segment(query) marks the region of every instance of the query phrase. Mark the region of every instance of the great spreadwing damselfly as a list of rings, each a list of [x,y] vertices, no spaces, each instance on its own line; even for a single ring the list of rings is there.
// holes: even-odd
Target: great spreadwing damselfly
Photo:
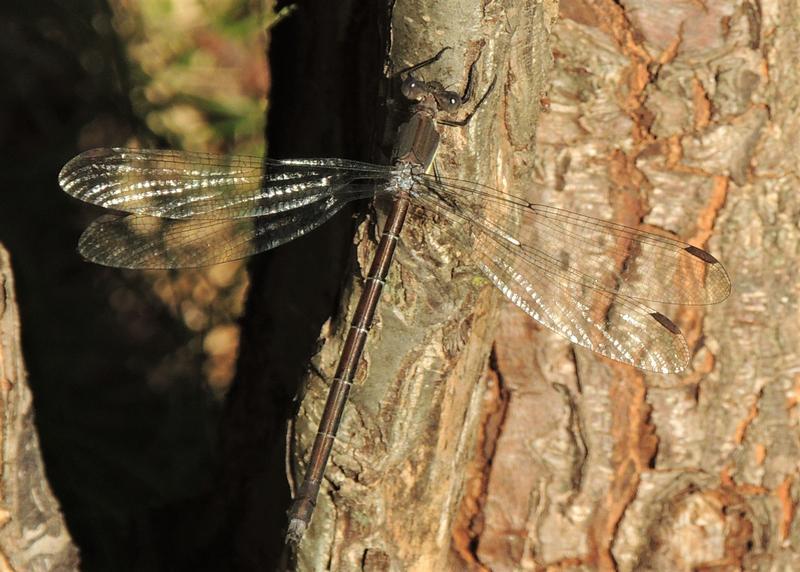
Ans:
[[[640,369],[665,374],[685,370],[692,354],[678,327],[663,314],[648,307],[645,302],[694,305],[714,304],[727,298],[731,283],[722,265],[706,251],[673,238],[532,202],[478,183],[445,177],[430,171],[440,138],[439,126],[463,127],[491,91],[491,86],[464,118],[457,116],[472,96],[474,64],[463,95],[445,89],[440,83],[416,80],[413,71],[439,58],[440,54],[403,72],[402,93],[410,101],[410,118],[399,129],[391,166],[335,158],[285,160],[176,151],[109,148],[83,152],[65,165],[58,179],[64,191],[79,199],[116,212],[104,215],[89,226],[79,240],[79,252],[89,261],[121,268],[172,268],[205,266],[238,259],[279,246],[320,226],[352,200],[385,197],[393,201],[330,387],[304,479],[289,512],[289,541],[299,541],[310,521],[342,415],[403,225],[410,210],[435,220],[457,249],[470,256],[478,271],[530,317],[579,346]]]

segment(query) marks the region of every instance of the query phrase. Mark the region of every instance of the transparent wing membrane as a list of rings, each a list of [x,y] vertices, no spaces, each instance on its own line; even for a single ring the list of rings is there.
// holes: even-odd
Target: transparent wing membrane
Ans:
[[[354,182],[365,181],[386,182],[395,169],[340,159],[315,159],[282,161],[243,156],[230,156],[167,150],[139,150],[114,148],[90,150],[79,155],[66,164],[59,175],[59,183],[67,193],[83,201],[117,211],[167,218],[205,218],[218,219],[241,218],[274,214],[302,207],[333,194]]]
[[[239,259],[271,249],[306,234],[324,223],[341,209],[347,202],[376,194],[372,188],[354,188],[335,197],[330,197],[285,213],[246,218],[218,219],[193,218],[189,219],[169,219],[136,214],[118,215],[106,215],[93,222],[83,233],[79,242],[79,251],[85,259],[103,265],[124,268],[152,269],[201,267]]]
[[[507,298],[541,324],[576,344],[618,361],[660,373],[681,372],[688,364],[690,355],[686,342],[679,330],[668,318],[633,299],[611,293],[593,286],[586,281],[567,279],[550,271],[554,266],[541,264],[544,254],[531,256],[512,235],[501,234],[483,219],[475,219],[467,212],[458,213],[451,209],[440,210],[430,194],[419,197],[428,209],[439,212],[452,239],[462,246],[484,274]]]
[[[679,329],[666,317],[641,302],[702,305],[723,301],[730,293],[730,281],[722,265],[707,252],[672,238],[527,201],[472,182],[415,174],[411,201],[443,225],[454,241],[473,257],[480,270],[515,304],[543,325],[582,346],[624,363],[659,373],[679,372],[687,366],[691,354]],[[79,248],[84,257],[100,264],[130,268],[170,268],[203,266],[245,257],[295,239],[324,223],[350,201],[398,191],[397,179],[409,176],[407,170],[338,159],[275,160],[171,151],[100,149],[81,154],[64,166],[59,179],[64,190],[83,201],[130,214],[101,216],[81,237]]]
[[[589,292],[578,284],[554,281],[547,276],[527,273],[524,266],[515,270],[507,260],[493,256],[492,251],[478,248],[478,264],[482,271],[506,297],[541,324],[578,345],[615,360],[647,370],[665,374],[683,371],[689,363],[690,354],[686,341],[676,326],[663,315],[634,302],[599,291]]]
[[[633,299],[672,304],[700,305],[717,303],[727,298],[730,292],[730,280],[723,266],[707,252],[672,238],[647,232],[502,194],[495,189],[474,183],[425,176],[425,185],[432,190],[437,209],[450,210],[480,223],[481,231],[506,238],[505,242],[538,271],[545,272],[562,281],[577,282],[591,288]],[[429,208],[435,204],[428,200]]]

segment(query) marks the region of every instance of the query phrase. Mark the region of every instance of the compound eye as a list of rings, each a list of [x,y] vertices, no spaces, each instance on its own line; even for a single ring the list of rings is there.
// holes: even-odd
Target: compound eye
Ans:
[[[408,99],[414,101],[420,101],[427,91],[426,83],[418,80],[411,76],[408,76],[403,82],[401,86],[401,93]]]
[[[436,100],[440,110],[448,113],[457,111],[462,104],[461,98],[457,93],[450,91],[444,91],[436,94]]]

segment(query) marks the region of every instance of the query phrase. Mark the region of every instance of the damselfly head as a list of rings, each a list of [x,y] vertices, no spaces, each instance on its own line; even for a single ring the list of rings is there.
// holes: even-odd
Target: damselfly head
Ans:
[[[462,99],[460,95],[452,91],[441,90],[434,93],[435,98],[439,109],[440,110],[446,113],[454,113],[460,108],[463,103]]]

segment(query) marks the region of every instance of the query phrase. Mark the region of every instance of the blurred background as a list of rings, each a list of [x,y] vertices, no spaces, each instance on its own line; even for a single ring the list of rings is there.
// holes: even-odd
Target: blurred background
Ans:
[[[0,192],[0,240],[10,252],[18,290],[25,358],[35,399],[35,411],[48,477],[62,507],[86,570],[163,569],[164,544],[190,515],[180,505],[207,492],[218,466],[218,426],[224,397],[235,371],[241,314],[248,286],[244,261],[199,270],[135,272],[104,268],[83,262],[74,249],[81,231],[99,212],[67,197],[56,184],[60,167],[79,151],[100,146],[166,147],[262,155],[269,79],[266,55],[268,30],[280,19],[269,0],[112,0],[108,2],[87,0],[23,2],[14,0],[0,5],[0,45],[3,87],[0,91],[0,137],[2,141],[2,188]]]

